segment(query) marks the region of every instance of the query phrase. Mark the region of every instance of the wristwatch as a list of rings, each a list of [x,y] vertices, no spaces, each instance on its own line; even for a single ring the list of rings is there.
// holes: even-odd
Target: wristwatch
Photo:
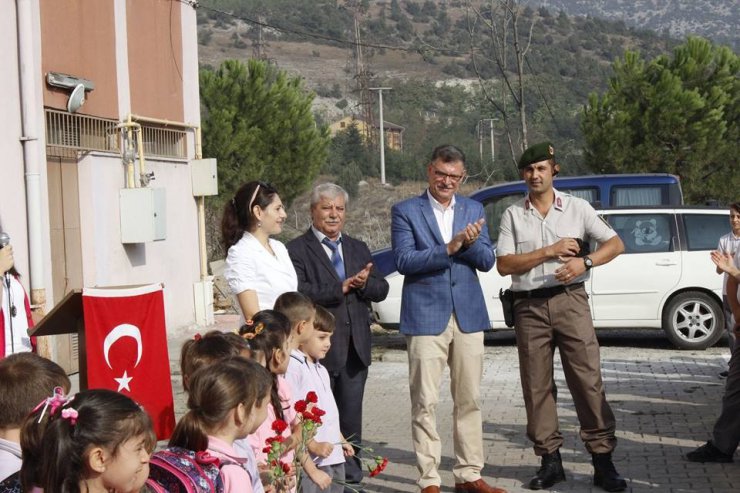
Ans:
[[[587,256],[586,256],[582,258],[584,259],[583,260],[586,271],[590,270],[593,266],[593,262],[591,258]]]

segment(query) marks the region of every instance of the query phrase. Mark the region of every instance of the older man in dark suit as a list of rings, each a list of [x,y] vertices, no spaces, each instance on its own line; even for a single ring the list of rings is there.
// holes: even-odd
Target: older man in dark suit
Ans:
[[[329,372],[332,388],[338,408],[342,435],[354,442],[360,442],[362,435],[362,407],[365,384],[371,359],[370,303],[384,300],[390,288],[385,280],[372,266],[370,251],[365,243],[342,232],[348,196],[345,190],[331,182],[314,187],[311,197],[311,211],[312,225],[306,233],[288,243],[287,247],[298,277],[298,290],[335,315],[336,327],[331,342],[331,348],[322,362]],[[356,491],[364,473],[357,458],[349,458],[345,468],[346,480]]]

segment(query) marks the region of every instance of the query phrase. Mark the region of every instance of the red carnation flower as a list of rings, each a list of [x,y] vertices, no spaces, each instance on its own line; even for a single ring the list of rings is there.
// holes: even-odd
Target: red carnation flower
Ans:
[[[307,407],[307,405],[306,401],[302,400],[297,400],[294,406],[294,409],[299,413],[301,413],[305,411]]]
[[[291,467],[288,463],[282,462],[280,464],[282,469],[285,474],[289,474],[291,471]]]
[[[262,452],[266,454],[269,454],[272,450],[271,446],[268,446],[263,448]]]
[[[313,391],[309,391],[306,396],[306,401],[310,402],[311,403],[317,403],[318,399],[317,394]]]
[[[323,410],[317,407],[314,407],[312,411],[314,415],[315,416],[320,417],[326,414],[327,413]]]
[[[281,434],[286,430],[288,426],[286,422],[282,420],[278,419],[272,423],[272,428],[276,433]]]

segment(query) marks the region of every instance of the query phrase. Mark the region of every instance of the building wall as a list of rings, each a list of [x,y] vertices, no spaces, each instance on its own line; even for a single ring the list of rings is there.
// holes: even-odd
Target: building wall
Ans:
[[[156,0],[41,0],[40,36],[42,49],[40,68],[66,73],[93,80],[96,87],[79,113],[125,121],[130,112],[141,116],[180,122],[199,123],[199,109],[195,9],[179,2]],[[131,245],[121,244],[119,190],[126,186],[125,169],[120,155],[106,152],[91,152],[78,155],[77,172],[79,195],[79,230],[82,265],[80,275],[85,287],[139,284],[162,282],[165,287],[165,313],[169,330],[192,323],[194,319],[193,284],[199,280],[196,202],[192,195],[190,167],[185,160],[146,159],[147,171],[154,171],[156,178],[150,186],[166,188],[166,211],[167,239],[160,241]],[[42,79],[40,83],[45,105],[66,110],[67,93],[51,90]],[[188,159],[194,156],[194,140],[189,136]],[[185,43],[188,47],[187,57],[182,52]],[[79,53],[71,58],[67,52]],[[47,291],[53,289],[49,281]],[[47,299],[54,299],[49,291]],[[22,169],[22,158],[17,165]]]
[[[79,162],[79,173],[82,251],[84,261],[83,278],[85,286],[135,285],[163,282],[165,286],[165,314],[168,328],[175,328],[191,323],[194,319],[192,284],[198,280],[199,271],[196,211],[191,191],[190,168],[185,162],[147,160],[147,169],[154,171],[156,179],[152,184],[153,188],[166,188],[166,223],[167,235],[165,240],[136,244],[121,244],[120,222],[119,191],[124,185],[124,169],[119,157],[91,153]]]
[[[182,10],[193,8],[176,1],[146,0],[138,0],[126,2],[128,42],[128,59],[130,82],[131,108],[134,113],[145,116],[176,121],[183,121],[183,81],[182,28]],[[194,35],[195,31],[189,34]]]
[[[69,90],[49,86],[45,81],[47,72],[58,72],[94,81],[95,89],[86,94],[86,101],[79,113],[111,118],[118,118],[115,46],[114,11],[114,2],[107,0],[41,0],[40,5],[41,14],[42,48],[41,68],[44,79],[44,106],[65,110],[69,95]],[[137,0],[131,4],[140,4],[142,0]]]
[[[0,77],[0,111],[4,115],[0,120],[0,147],[3,151],[3,159],[0,168],[0,225],[11,237],[17,269],[23,275],[22,280],[27,288],[28,250],[23,161],[22,147],[19,138],[22,133],[20,110],[20,93],[17,32],[15,2],[2,2],[0,9],[0,44],[3,48],[0,52],[0,62],[6,76]]]

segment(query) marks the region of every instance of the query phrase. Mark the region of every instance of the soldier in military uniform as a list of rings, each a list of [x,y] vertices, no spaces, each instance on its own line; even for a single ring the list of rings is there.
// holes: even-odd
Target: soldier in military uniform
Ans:
[[[547,142],[529,147],[521,157],[518,166],[529,192],[526,197],[509,207],[502,216],[497,251],[499,274],[512,276],[515,324],[522,387],[528,421],[527,436],[533,441],[535,454],[541,457],[541,466],[528,485],[531,490],[543,489],[565,480],[559,449],[564,441],[559,429],[553,373],[554,349],[559,349],[566,381],[572,395],[581,428],[580,435],[592,457],[594,468],[594,484],[608,491],[624,491],[627,482],[619,476],[612,462],[611,454],[616,445],[614,415],[605,397],[601,374],[599,345],[595,334],[584,284],[591,268],[609,262],[625,249],[622,241],[585,200],[560,192],[553,188],[553,178],[560,170],[555,161],[553,145]],[[586,255],[585,246],[594,239],[599,245],[593,253]]]

